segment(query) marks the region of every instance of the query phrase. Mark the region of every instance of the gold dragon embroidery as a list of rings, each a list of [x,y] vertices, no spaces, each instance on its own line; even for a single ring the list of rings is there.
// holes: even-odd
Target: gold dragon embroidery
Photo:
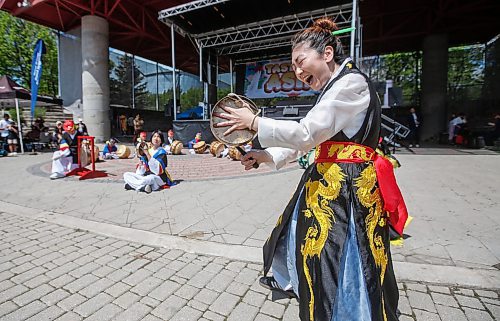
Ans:
[[[362,146],[358,145],[350,145],[334,144],[329,147],[328,153],[328,157],[331,157],[335,155],[339,159],[350,159],[359,158],[367,161],[370,160],[370,156],[367,152],[366,148]]]
[[[335,200],[338,196],[341,188],[341,184],[345,179],[345,175],[338,164],[332,163],[320,163],[316,165],[318,173],[322,175],[322,179],[315,181],[310,180],[305,184],[306,200],[307,207],[303,212],[306,218],[314,218],[317,223],[309,227],[306,233],[304,244],[301,245],[301,251],[303,258],[303,265],[305,277],[308,284],[310,295],[309,309],[310,317],[310,321],[314,321],[314,303],[315,299],[312,287],[312,280],[307,262],[316,255],[319,259],[322,250],[328,237],[328,234],[335,222],[334,212],[329,205],[329,201]]]

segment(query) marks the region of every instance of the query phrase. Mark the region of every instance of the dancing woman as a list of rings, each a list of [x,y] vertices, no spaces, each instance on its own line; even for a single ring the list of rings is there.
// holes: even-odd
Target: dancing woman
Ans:
[[[332,33],[337,29],[333,21],[327,18],[320,18],[310,27],[296,34],[292,41],[292,64],[298,79],[320,93],[314,106],[300,122],[277,120],[258,117],[245,108],[235,109],[226,107],[220,116],[226,120],[218,126],[229,127],[225,134],[241,129],[252,129],[258,132],[259,141],[267,150],[250,152],[241,160],[246,169],[251,169],[254,163],[268,163],[278,169],[290,160],[296,159],[299,152],[306,152],[316,146],[315,162],[306,169],[294,194],[264,246],[264,276],[260,281],[263,286],[299,299],[301,321],[352,321],[397,321],[398,291],[392,265],[389,243],[389,222],[401,235],[406,217],[406,210],[389,162],[375,153],[381,127],[381,111],[378,97],[368,78],[357,69],[352,60],[344,56],[340,40]],[[273,276],[266,276],[272,267]]]

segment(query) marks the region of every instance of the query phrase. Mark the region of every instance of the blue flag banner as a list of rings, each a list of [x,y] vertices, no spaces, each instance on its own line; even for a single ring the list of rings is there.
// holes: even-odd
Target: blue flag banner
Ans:
[[[42,72],[42,55],[45,54],[46,50],[43,40],[39,39],[36,44],[34,52],[32,61],[31,74],[31,116],[34,120],[34,114],[37,98],[38,90],[41,78]]]

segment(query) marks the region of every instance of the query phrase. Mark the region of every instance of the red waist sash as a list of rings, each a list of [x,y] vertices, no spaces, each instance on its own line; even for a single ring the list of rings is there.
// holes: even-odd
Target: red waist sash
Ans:
[[[407,209],[401,192],[397,184],[394,172],[394,168],[390,160],[367,146],[350,142],[342,142],[326,141],[316,148],[315,163],[354,163],[373,162],[375,167],[379,188],[384,204],[384,210],[389,213],[389,222],[396,232],[402,235],[408,215]]]

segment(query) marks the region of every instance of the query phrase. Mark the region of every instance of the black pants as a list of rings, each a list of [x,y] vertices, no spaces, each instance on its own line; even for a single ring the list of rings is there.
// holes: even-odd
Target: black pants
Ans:
[[[420,140],[419,127],[410,129],[409,139],[409,143],[412,144],[419,144]]]

